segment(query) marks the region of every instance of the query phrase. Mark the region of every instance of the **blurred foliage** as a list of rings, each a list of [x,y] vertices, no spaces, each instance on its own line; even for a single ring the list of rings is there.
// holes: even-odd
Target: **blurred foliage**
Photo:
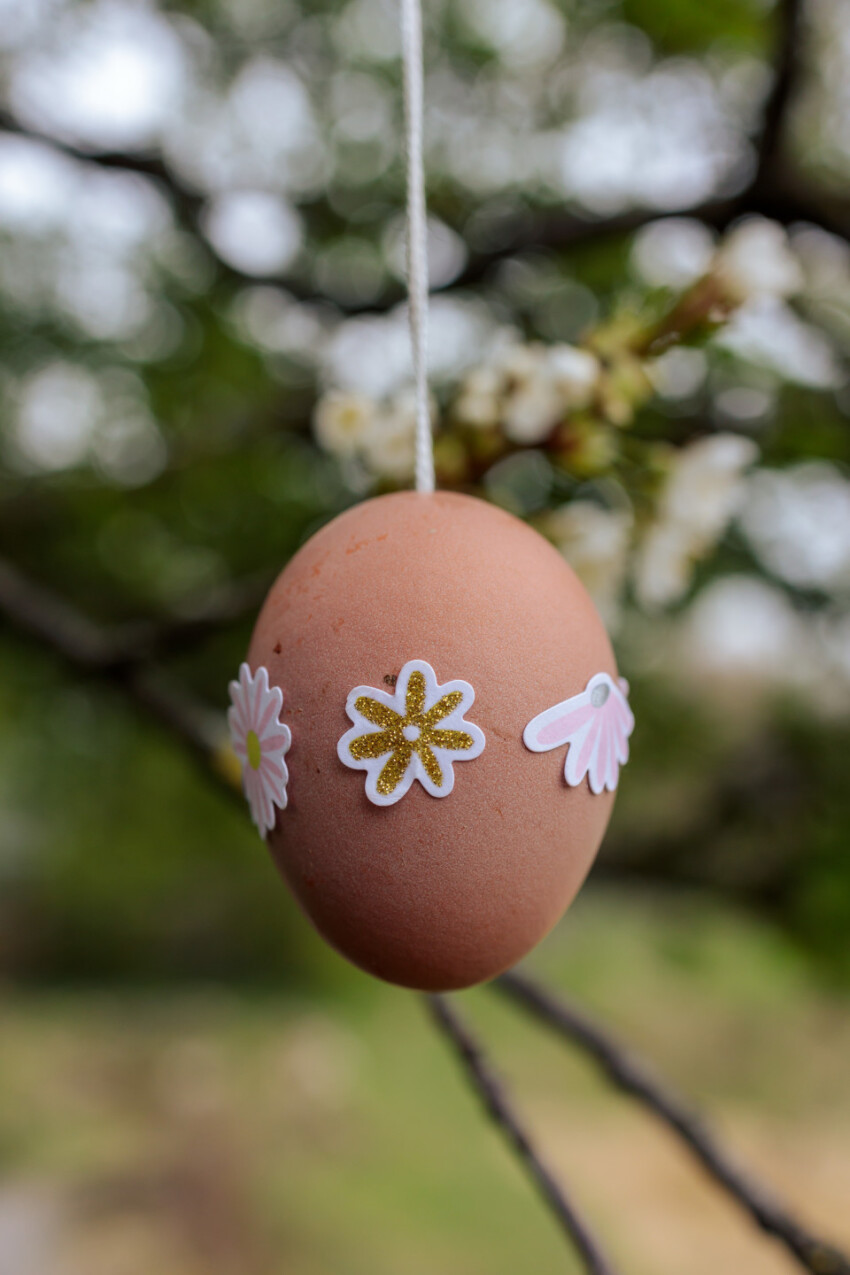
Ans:
[[[320,1005],[313,997],[190,989],[146,995],[138,990],[12,994],[3,999],[0,1062],[0,1171],[15,1173],[0,1213],[0,1253],[17,1270],[35,1252],[39,1269],[146,1275],[154,1264],[177,1275],[271,1274],[416,1275],[435,1268],[449,1275],[507,1275],[531,1267],[541,1275],[578,1269],[497,1133],[486,1126],[415,997],[348,972],[339,961],[339,996]],[[765,926],[690,894],[673,910],[664,898],[640,901],[615,894],[581,898],[565,926],[533,958],[551,986],[568,989],[635,1043],[703,1104],[710,1104],[747,1160],[839,1241],[850,1239],[845,1203],[850,1175],[846,1151],[850,1116],[845,1063],[850,1036],[845,999],[832,997],[813,984],[797,951]],[[484,988],[460,998],[545,1147],[548,1161],[598,1222],[613,1258],[639,1275],[712,1275],[724,1269],[779,1275],[789,1260],[746,1223],[644,1112],[610,1093],[587,1060],[530,1023],[519,1027],[516,1011]]]
[[[183,59],[162,111],[131,127],[121,110],[86,123],[61,71],[64,52],[113,11],[105,4],[32,5],[0,43],[0,85],[9,111],[0,138],[0,554],[102,623],[185,621],[232,588],[269,581],[310,532],[352,501],[395,481],[319,448],[310,429],[315,399],[334,387],[360,392],[357,375],[382,375],[404,345],[396,239],[403,194],[393,7],[367,1],[274,5],[264,0],[177,1],[148,8]],[[443,409],[444,478],[535,518],[576,501],[631,510],[640,529],[652,524],[667,473],[691,442],[729,431],[756,444],[762,469],[826,460],[842,482],[850,462],[847,385],[848,298],[808,283],[780,315],[797,335],[796,365],[778,340],[771,357],[722,340],[732,310],[707,307],[677,329],[676,343],[705,357],[702,374],[683,396],[653,392],[643,362],[624,393],[629,421],[613,422],[611,380],[625,375],[717,264],[710,236],[707,262],[689,279],[654,278],[640,263],[640,235],[625,232],[562,243],[551,227],[638,212],[648,220],[738,193],[747,182],[781,16],[774,5],[719,0],[448,3],[429,5],[431,90],[430,205],[443,237],[434,252],[437,287],[435,393]],[[180,975],[335,986],[340,966],[300,922],[239,806],[216,792],[176,742],[139,717],[114,685],[73,678],[48,655],[4,635],[0,668],[0,972],[24,980],[149,980]],[[782,591],[802,624],[845,614],[847,593],[773,571],[736,526],[704,558],[669,615],[643,615],[626,583],[618,638],[640,728],[598,875],[675,889],[685,884],[744,902],[780,923],[833,977],[850,977],[846,685],[825,708],[823,692],[772,684],[751,703],[747,680],[724,690],[672,658],[690,607],[718,581],[743,573]],[[516,341],[597,350],[610,393],[531,446],[472,430],[451,414],[459,383],[488,358],[492,336],[508,328]],[[826,186],[850,166],[837,116],[843,78],[829,60],[803,86],[788,146]],[[176,682],[218,709],[248,641],[249,613],[164,663]],[[225,197],[250,190],[273,199],[255,223],[239,221]],[[848,11],[836,0],[813,21],[813,49]],[[32,68],[56,88],[54,114],[33,100]],[[282,248],[291,215],[299,227],[294,250]],[[368,387],[376,402],[399,386]],[[818,251],[839,252],[825,230]],[[56,138],[53,149],[22,134]]]

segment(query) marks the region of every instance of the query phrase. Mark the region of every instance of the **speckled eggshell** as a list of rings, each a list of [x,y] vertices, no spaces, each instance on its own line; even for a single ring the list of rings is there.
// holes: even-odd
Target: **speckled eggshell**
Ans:
[[[267,840],[278,866],[318,931],[343,955],[374,976],[415,989],[452,990],[490,979],[518,961],[549,931],[572,901],[590,868],[612,811],[613,793],[593,794],[586,783],[571,789],[563,777],[566,748],[534,754],[523,745],[523,729],[535,714],[583,690],[593,673],[617,674],[613,653],[600,617],[583,586],[557,551],[532,529],[500,509],[466,495],[407,493],[375,498],[344,513],[317,533],[288,564],[269,594],[255,629],[248,658],[252,671],[264,665],[284,696],[283,720],[291,727],[288,800]],[[394,806],[377,807],[365,796],[365,772],[348,768],[337,758],[337,742],[350,725],[345,702],[353,688],[364,685],[386,690],[407,660],[430,662],[439,683],[462,678],[473,686],[476,700],[465,716],[484,731],[487,745],[479,758],[455,763],[455,790],[437,800],[417,782]]]

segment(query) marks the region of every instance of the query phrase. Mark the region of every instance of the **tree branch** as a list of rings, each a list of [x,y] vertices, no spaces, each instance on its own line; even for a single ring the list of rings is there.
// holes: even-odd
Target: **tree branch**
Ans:
[[[764,107],[761,130],[758,140],[758,163],[752,185],[757,189],[766,189],[774,183],[782,146],[789,106],[797,90],[801,67],[800,51],[802,42],[803,0],[781,0],[776,9],[779,31],[773,71],[773,82]]]
[[[655,1075],[644,1062],[632,1054],[582,1012],[547,991],[523,974],[511,971],[497,979],[494,986],[542,1022],[588,1053],[615,1087],[637,1099],[678,1135],[714,1180],[745,1209],[760,1228],[781,1242],[810,1275],[850,1275],[850,1260],[838,1250],[810,1234],[766,1188],[745,1172],[684,1100]]]
[[[15,630],[55,652],[68,666],[85,675],[93,675],[118,687],[135,704],[188,747],[198,762],[232,793],[236,789],[223,763],[223,734],[220,715],[191,699],[184,691],[168,682],[146,662],[152,643],[151,632],[143,625],[112,633],[92,623],[55,594],[27,579],[8,563],[0,562],[0,613]],[[181,628],[178,624],[168,640],[174,641]]]
[[[563,1190],[540,1157],[506,1095],[503,1087],[492,1071],[478,1042],[462,1019],[443,996],[427,996],[426,1000],[434,1022],[447,1038],[465,1069],[468,1079],[477,1092],[487,1113],[500,1130],[521,1161],[536,1188],[577,1250],[589,1275],[614,1275],[614,1271],[595,1239]]]
[[[16,626],[42,642],[52,646],[69,662],[80,668],[111,675],[126,666],[145,663],[179,653],[195,645],[227,624],[242,620],[258,609],[274,578],[263,572],[224,585],[212,591],[189,615],[163,621],[146,620],[124,624],[112,629],[94,623],[50,590],[30,580],[8,562],[0,559],[0,612],[16,622]]]
[[[782,0],[779,52],[773,87],[765,105],[762,129],[757,142],[758,161],[751,182],[733,198],[711,199],[678,209],[636,207],[601,219],[560,210],[527,212],[505,228],[501,243],[494,250],[470,252],[466,265],[450,286],[457,290],[482,284],[501,263],[527,250],[567,251],[631,235],[647,224],[673,214],[697,219],[721,232],[740,215],[759,214],[787,225],[797,221],[806,221],[840,237],[850,240],[850,201],[823,191],[812,190],[791,172],[778,172],[779,146],[789,102],[796,89],[799,72],[801,0]],[[137,174],[156,182],[170,199],[178,220],[192,235],[206,242],[202,226],[206,196],[185,182],[160,156],[120,151],[92,151],[25,126],[9,112],[0,110],[0,129],[48,146],[79,162]],[[328,301],[309,280],[296,274],[263,276],[249,275],[215,257],[219,276],[237,286],[246,284],[284,287],[298,302]],[[340,313],[350,316],[385,312],[403,301],[407,292],[400,281],[389,281],[369,305],[333,299]]]

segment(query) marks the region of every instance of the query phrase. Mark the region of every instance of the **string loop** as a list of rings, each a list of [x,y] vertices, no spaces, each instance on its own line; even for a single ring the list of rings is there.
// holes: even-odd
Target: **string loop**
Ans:
[[[417,491],[429,493],[435,490],[434,460],[427,378],[428,343],[428,307],[429,289],[427,243],[427,221],[423,148],[424,89],[421,0],[401,0],[405,135],[407,166],[407,269],[408,307],[413,361],[416,425],[415,485]]]

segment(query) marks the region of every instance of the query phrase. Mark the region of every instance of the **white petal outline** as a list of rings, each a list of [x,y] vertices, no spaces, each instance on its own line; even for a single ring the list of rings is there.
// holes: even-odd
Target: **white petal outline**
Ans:
[[[572,787],[580,786],[586,776],[592,792],[598,796],[606,789],[613,792],[618,784],[620,767],[627,762],[629,754],[628,740],[634,728],[634,718],[627,700],[628,684],[623,678],[616,682],[605,672],[591,677],[583,691],[539,714],[529,722],[523,733],[523,740],[529,751],[542,752],[568,745],[564,773],[567,784]],[[608,695],[603,705],[595,706],[592,699],[594,691],[601,686],[608,688]]]
[[[289,772],[285,760],[292,738],[290,729],[281,719],[283,708],[283,693],[279,686],[270,686],[268,670],[261,665],[253,676],[249,664],[242,662],[237,680],[231,681],[229,688],[232,705],[227,714],[233,749],[242,764],[243,788],[250,809],[252,820],[263,838],[273,829],[276,819],[275,806],[284,811],[288,803]],[[252,731],[257,735],[261,753],[260,765],[256,770],[248,764],[247,735]]]
[[[346,713],[354,724],[338,741],[337,754],[341,762],[351,769],[366,771],[365,793],[370,802],[381,807],[393,806],[406,794],[417,780],[430,795],[437,798],[447,797],[453,790],[455,779],[453,762],[474,760],[483,752],[486,740],[483,730],[463,717],[475,701],[475,691],[468,682],[458,679],[442,684],[438,683],[434,669],[427,661],[411,660],[403,666],[392,694],[378,688],[362,685],[354,688],[347,697]],[[443,775],[443,786],[437,787],[429,777],[418,754],[415,750],[402,778],[391,794],[383,794],[377,791],[377,780],[391,753],[387,752],[376,758],[354,759],[349,750],[352,742],[363,735],[382,733],[382,729],[361,715],[355,707],[357,699],[365,696],[373,699],[403,717],[407,714],[407,690],[411,675],[418,671],[423,675],[425,682],[425,708],[426,712],[448,693],[459,692],[462,698],[457,707],[439,722],[438,729],[463,731],[473,739],[471,749],[455,750],[432,747]]]

